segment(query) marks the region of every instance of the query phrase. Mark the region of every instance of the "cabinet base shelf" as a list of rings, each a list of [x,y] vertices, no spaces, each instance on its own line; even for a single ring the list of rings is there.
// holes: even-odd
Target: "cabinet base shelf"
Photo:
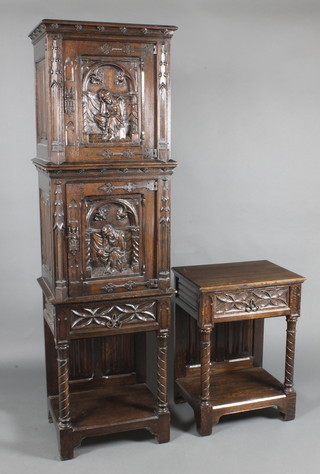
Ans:
[[[147,429],[161,442],[169,441],[169,434],[170,417],[169,412],[158,414],[156,410],[156,401],[146,384],[140,383],[126,385],[113,385],[86,391],[70,393],[70,428],[61,427],[58,420],[59,406],[59,396],[52,396],[48,398],[49,412],[57,429],[61,459],[71,459],[73,455],[73,449],[78,446],[84,438],[141,429]]]
[[[176,379],[176,386],[179,393],[194,409],[199,433],[203,435],[211,433],[212,426],[219,422],[220,417],[224,415],[238,413],[246,411],[261,409],[269,407],[277,407],[285,420],[294,419],[296,394],[293,392],[286,394],[282,384],[263,368],[257,367],[250,368],[211,374],[210,379],[210,397],[207,404],[201,403],[200,396],[200,377],[187,377]],[[206,429],[202,430],[203,420],[204,417],[208,419]]]

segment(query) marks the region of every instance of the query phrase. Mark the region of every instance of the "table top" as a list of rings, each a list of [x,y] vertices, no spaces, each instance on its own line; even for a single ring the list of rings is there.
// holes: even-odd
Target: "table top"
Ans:
[[[176,276],[181,276],[185,278],[195,285],[201,290],[213,290],[223,288],[237,288],[264,285],[285,284],[302,283],[306,278],[266,260],[259,261],[237,262],[232,263],[214,264],[175,267],[174,266],[173,271]]]

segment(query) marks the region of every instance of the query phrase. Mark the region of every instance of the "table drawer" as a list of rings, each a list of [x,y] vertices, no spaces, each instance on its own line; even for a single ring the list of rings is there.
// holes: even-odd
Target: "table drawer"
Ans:
[[[280,311],[290,310],[290,286],[273,286],[272,287],[252,288],[237,290],[224,291],[213,294],[213,316],[216,318],[233,315],[253,313]]]

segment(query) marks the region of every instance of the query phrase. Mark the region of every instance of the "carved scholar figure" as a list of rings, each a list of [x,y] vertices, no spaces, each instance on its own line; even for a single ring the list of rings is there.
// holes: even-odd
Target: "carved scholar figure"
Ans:
[[[123,231],[115,229],[112,225],[108,224],[101,229],[101,232],[93,234],[93,247],[96,252],[97,257],[105,266],[105,271],[111,273],[114,271],[122,271],[126,264],[125,239],[125,235]]]
[[[138,132],[139,124],[138,111],[139,103],[137,66],[136,60],[132,60],[127,63],[125,68],[122,64],[116,62],[104,63],[83,59],[83,83],[82,88],[83,100],[83,138],[86,143],[123,142],[123,141],[135,143],[138,139]]]
[[[98,126],[103,132],[103,138],[108,141],[116,139],[125,139],[128,133],[129,129],[128,121],[126,119],[126,109],[124,100],[121,96],[115,97],[108,89],[100,89],[97,94],[97,97],[99,101],[100,107],[99,113],[94,115],[94,119]]]
[[[140,235],[141,229],[139,224],[140,220],[140,198],[135,196],[131,200],[111,197],[100,200],[87,200],[86,205],[87,209],[86,218],[87,223],[86,242],[87,247],[86,258],[87,277],[98,278],[107,274],[117,275],[119,273],[136,273],[140,271]]]

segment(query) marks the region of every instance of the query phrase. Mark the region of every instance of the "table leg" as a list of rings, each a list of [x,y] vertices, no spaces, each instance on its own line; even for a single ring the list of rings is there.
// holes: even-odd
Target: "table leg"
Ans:
[[[212,434],[212,408],[210,402],[210,371],[211,349],[211,334],[212,328],[207,328],[205,329],[200,329],[200,365],[201,363],[200,382],[201,389],[200,398],[200,405],[197,417],[197,429],[200,435],[204,436]]]
[[[287,397],[287,405],[286,410],[283,414],[283,418],[287,421],[295,418],[296,396],[294,388],[294,367],[295,345],[296,329],[297,315],[291,315],[287,317],[287,328],[286,349],[285,372],[284,391]]]
[[[168,395],[167,372],[167,363],[168,341],[169,331],[162,331],[157,334],[158,344],[158,368],[157,381],[158,385],[157,394],[157,412],[159,416],[159,426],[157,436],[159,443],[163,443],[169,441],[170,437],[170,415],[168,407]]]

